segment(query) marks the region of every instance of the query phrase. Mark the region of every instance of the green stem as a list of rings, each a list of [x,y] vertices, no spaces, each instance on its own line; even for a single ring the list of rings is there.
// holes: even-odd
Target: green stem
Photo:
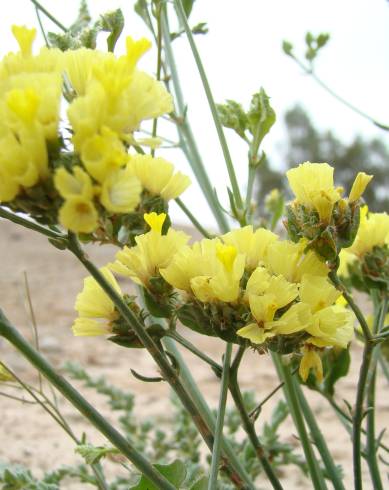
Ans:
[[[367,388],[367,404],[368,408],[366,429],[367,429],[366,451],[368,464],[371,477],[375,490],[383,490],[383,486],[377,459],[377,449],[375,430],[375,396],[376,382],[377,360],[378,349],[376,347],[372,360],[370,369],[371,373]],[[386,295],[382,303],[381,308],[377,307],[376,310],[376,316],[373,329],[374,336],[382,330],[388,305],[388,299]]]
[[[294,389],[293,379],[288,367],[284,365],[282,359],[279,355],[274,353],[272,356],[273,360],[280,378],[285,381],[284,388],[284,392],[290,412],[299,435],[300,440],[302,445],[314,490],[322,490],[327,488],[324,478],[317,461],[310,441],[306,429],[302,414],[302,412],[297,395]]]
[[[82,249],[74,234],[69,233],[69,238],[68,249],[75,255],[113,302],[125,321],[126,321],[153,358],[156,363],[159,367],[163,377],[171,386],[192,418],[199,432],[210,450],[212,450],[214,439],[212,433],[198,411],[192,399],[183,386],[174,368],[170,363],[167,357],[158,347],[152,338],[145,329],[135,314],[127,305],[123,299],[106,280],[99,270],[93,263],[89,261],[86,255]],[[231,479],[238,488],[242,488],[242,483],[240,478],[233,469],[228,461],[225,457],[225,469]]]
[[[191,396],[198,410],[208,426],[209,426],[212,432],[214,432],[216,424],[215,418],[198,387],[180,352],[177,348],[173,339],[167,337],[163,337],[162,342],[167,349],[172,353],[179,363],[180,369],[180,377],[184,386],[191,394]],[[245,484],[244,488],[250,490],[254,490],[254,486],[249,475],[248,474],[237,457],[228,440],[229,439],[223,438],[222,445],[222,450],[230,461],[232,466],[236,472],[241,478]]]
[[[221,210],[201,157],[186,114],[186,109],[173,51],[171,44],[169,24],[166,9],[166,5],[163,5],[161,21],[162,25],[162,33],[164,44],[164,50],[167,63],[169,67],[175,95],[175,100],[178,111],[178,115],[175,119],[181,147],[189,163],[196,178],[221,231],[226,233],[229,229],[228,222],[222,210]]]
[[[57,240],[66,240],[66,236],[60,233],[51,230],[47,228],[32,221],[26,219],[14,213],[8,211],[1,207],[0,208],[0,216],[17,224],[24,226],[24,227],[40,233],[50,238]]]
[[[39,9],[35,6],[35,9],[37,18],[41,33],[44,39],[46,47],[50,48],[49,43],[43,25],[41,18]]]
[[[220,377],[222,373],[222,366],[220,365],[204,353],[198,349],[190,342],[179,334],[176,330],[167,330],[166,335],[173,339],[195,355],[201,359],[209,365],[210,365],[214,372]]]
[[[242,421],[243,427],[254,449],[256,455],[273,488],[276,490],[282,490],[283,488],[269,461],[264,447],[256,434],[254,425],[248,414],[244,405],[244,401],[241,393],[238,381],[238,374],[239,366],[246,348],[240,345],[231,367],[230,372],[230,378],[229,389],[236,407],[239,412]]]
[[[137,467],[139,471],[152,481],[159,488],[169,490],[174,490],[174,486],[139,453],[117,430],[113,428],[99,412],[85,399],[80,394],[71,384],[58,374],[42,355],[33,348],[9,322],[0,309],[0,335],[7,339],[48,381],[82,414],[130,461]]]
[[[241,210],[243,209],[243,203],[239,187],[234,168],[226,140],[213,97],[207,77],[196,45],[183,8],[181,0],[174,0],[174,4],[179,18],[183,26],[187,36],[200,76],[207,98],[214,122],[220,143],[226,164],[231,184],[232,189],[237,207]]]
[[[196,228],[203,236],[207,238],[211,238],[213,236],[205,230],[205,229],[195,217],[187,207],[182,201],[180,198],[176,198],[175,201],[182,210],[190,220],[192,223]]]
[[[214,445],[213,447],[209,481],[208,486],[208,490],[214,490],[217,486],[217,479],[219,468],[220,457],[222,445],[224,420],[227,398],[229,379],[231,355],[232,353],[232,343],[227,343],[224,358],[219,402],[214,437]]]
[[[162,41],[161,18],[161,11],[162,7],[161,4],[158,4],[157,9],[157,66],[156,77],[159,82],[161,78],[162,57],[161,59],[162,53]],[[154,139],[157,134],[157,130],[158,118],[153,119],[152,136]],[[153,147],[151,151],[151,155],[153,158],[155,154],[155,150]]]
[[[62,31],[66,32],[69,30],[59,21],[47,10],[36,0],[30,0],[34,5],[37,9],[38,9],[48,18],[62,30]]]
[[[254,166],[249,164],[248,169],[248,178],[247,189],[245,205],[246,205],[247,212],[249,212],[253,191],[255,181],[256,173],[257,168]]]
[[[381,350],[380,349],[378,356],[378,361],[380,365],[382,371],[387,381],[389,382],[389,368],[388,368],[386,360],[383,357]]]
[[[335,464],[321,431],[317,423],[314,415],[300,385],[295,376],[292,379],[294,390],[297,395],[301,409],[310,431],[310,435],[316,446],[320,454],[330,480],[335,490],[345,490],[339,469]]]
[[[341,103],[362,117],[368,120],[381,129],[389,131],[389,126],[384,124],[380,123],[373,118],[369,115],[352,104],[341,96],[339,95],[324,82],[320,79],[312,69],[308,67],[298,59],[293,56],[291,56],[299,66],[303,69],[305,73],[311,76],[324,90]]]
[[[365,339],[370,341],[372,339],[372,335],[370,329],[362,312],[344,286],[334,270],[329,273],[329,277],[333,283],[342,293],[348,304],[354,313],[359,322],[363,332]]]

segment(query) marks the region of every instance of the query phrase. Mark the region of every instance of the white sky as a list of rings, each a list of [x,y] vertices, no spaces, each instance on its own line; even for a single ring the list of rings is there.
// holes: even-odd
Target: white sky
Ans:
[[[278,121],[262,147],[278,165],[283,166],[279,149],[283,136],[282,112],[301,101],[319,128],[332,128],[342,139],[350,139],[357,132],[367,136],[380,136],[387,139],[389,134],[380,130],[336,102],[299,69],[281,50],[282,39],[289,39],[298,48],[304,49],[304,36],[308,29],[314,34],[330,32],[331,40],[321,53],[317,65],[317,73],[337,92],[379,121],[389,124],[389,100],[387,96],[389,77],[388,51],[389,41],[389,2],[385,0],[275,0],[270,1],[246,0],[197,0],[191,19],[192,26],[200,21],[207,21],[210,32],[205,36],[196,36],[216,102],[221,102],[228,98],[237,100],[247,107],[252,93],[264,86],[278,115]],[[202,88],[185,36],[174,42],[185,97],[189,110],[188,114],[211,180],[223,199],[227,176],[222,155]],[[0,56],[17,47],[10,33],[11,24],[37,25],[34,7],[29,0],[1,1],[0,35]],[[133,1],[107,0],[89,0],[89,6],[94,16],[118,7],[122,7],[126,20],[125,33],[136,37],[149,36],[146,27],[133,11]],[[70,25],[76,15],[79,0],[40,0],[64,25]],[[244,192],[246,178],[246,148],[232,132],[226,131],[241,187]],[[202,222],[211,225],[213,221],[195,183],[183,196],[183,200],[193,209]],[[181,170],[191,174],[190,170],[178,151],[164,153]],[[156,63],[154,50],[142,60],[141,68],[154,72]],[[45,20],[45,26],[50,30],[56,30],[54,25]],[[173,210],[173,216],[182,219],[180,212]],[[124,44],[124,40],[118,43],[118,52]]]

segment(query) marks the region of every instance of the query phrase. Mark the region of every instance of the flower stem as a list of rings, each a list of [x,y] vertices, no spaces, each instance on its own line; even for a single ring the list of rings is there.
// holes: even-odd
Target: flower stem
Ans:
[[[379,352],[378,348],[375,348],[375,353],[374,351],[370,369],[370,379],[367,388],[367,401],[368,411],[366,416],[367,420],[366,431],[367,429],[366,450],[367,460],[372,481],[375,489],[378,490],[383,490],[383,486],[377,459],[377,447],[375,431],[375,395],[376,383],[377,359]],[[386,295],[380,307],[376,308],[376,316],[373,329],[374,336],[382,330],[387,310],[388,300]]]
[[[223,130],[218,114],[214,100],[206,74],[196,45],[183,8],[181,0],[174,0],[174,4],[179,18],[183,26],[187,36],[200,76],[207,98],[214,122],[220,143],[226,164],[237,208],[241,210],[243,209],[243,203],[237,179],[225,136]]]
[[[166,57],[166,61],[169,67],[174,90],[175,98],[178,114],[175,118],[176,125],[180,141],[180,145],[189,163],[201,189],[216,220],[221,231],[225,232],[229,230],[229,226],[225,215],[221,209],[218,202],[213,188],[198,149],[186,112],[187,109],[185,104],[171,43],[169,25],[166,10],[166,5],[162,5],[162,9],[161,20],[164,52]]]
[[[81,413],[130,461],[148,478],[159,488],[169,490],[174,490],[174,486],[157,470],[152,466],[150,462],[129,443],[115,428],[111,426],[101,414],[85,399],[80,394],[72,385],[56,372],[43,356],[30,345],[24,338],[9,322],[0,309],[0,335],[9,341],[47,380]]]
[[[220,365],[204,353],[196,348],[193,344],[183,337],[177,332],[173,330],[167,330],[166,335],[170,337],[180,344],[188,350],[208,364],[217,375],[219,378],[221,375],[223,370],[221,365]]]
[[[89,261],[87,257],[74,234],[69,233],[69,238],[68,249],[73,253],[89,272],[114,303],[116,307],[124,319],[132,329],[159,367],[163,377],[171,386],[192,418],[199,432],[210,450],[212,451],[214,439],[212,433],[199,412],[191,397],[187,392],[182,384],[176,371],[169,361],[164,352],[160,350],[152,338],[144,328],[134,313],[127,305],[123,299],[111,286],[93,263]],[[234,484],[239,488],[244,488],[242,481],[238,474],[233,469],[228,459],[224,455],[223,460],[225,466],[225,470]]]
[[[217,486],[217,479],[219,468],[220,457],[222,445],[224,420],[227,398],[229,379],[231,355],[232,353],[232,343],[227,343],[224,358],[219,402],[214,437],[214,443],[213,447],[210,474],[208,485],[208,490],[214,490]]]
[[[277,354],[273,353],[272,357],[280,378],[285,381],[284,387],[284,392],[292,418],[297,429],[304,452],[308,468],[311,478],[314,490],[322,490],[327,488],[324,478],[316,458],[310,441],[307,432],[303,418],[301,407],[299,403],[299,399],[295,391],[291,374],[288,366],[283,365],[282,358]]]
[[[63,31],[66,32],[69,30],[59,21],[45,8],[36,0],[30,0],[34,5],[37,9],[38,9],[58,27]]]
[[[216,424],[215,418],[198,387],[191,373],[175,344],[174,340],[168,337],[163,337],[162,342],[169,351],[174,355],[178,362],[180,367],[180,377],[185,388],[189,391],[194,402],[198,410],[205,421],[210,428],[212,432],[214,432]],[[245,486],[248,490],[254,490],[254,486],[249,475],[247,473],[227,439],[223,436],[222,445],[222,449],[230,461],[231,465],[244,482]]]
[[[36,223],[30,220],[24,218],[12,212],[10,212],[0,206],[0,216],[17,224],[24,226],[24,227],[40,233],[52,239],[59,240],[66,240],[66,236]]]
[[[156,77],[159,82],[161,78],[162,58],[162,40],[161,19],[161,15],[162,5],[159,3],[156,8],[157,12],[157,62]],[[152,137],[155,138],[157,134],[157,130],[158,118],[156,117],[153,121],[152,133]],[[151,156],[154,157],[155,153],[155,148],[151,148]]]
[[[182,210],[190,220],[192,223],[203,236],[207,238],[211,238],[211,234],[206,231],[205,229],[195,217],[192,213],[182,201],[180,198],[176,198],[175,201],[177,204]]]
[[[322,433],[316,421],[315,417],[305,396],[298,380],[294,376],[292,379],[294,390],[297,395],[301,409],[310,431],[310,435],[320,454],[330,480],[335,490],[345,490],[339,469],[335,464],[327,445]]]
[[[238,381],[238,374],[239,366],[246,347],[240,346],[231,367],[230,372],[230,378],[229,389],[241,418],[244,429],[255,451],[255,453],[272,486],[276,490],[282,490],[283,488],[268,459],[266,452],[255,431],[254,425],[248,414],[244,405],[244,401],[241,393]]]
[[[369,115],[339,95],[324,82],[321,79],[313,70],[312,68],[308,67],[297,58],[291,54],[292,59],[302,68],[304,72],[310,76],[328,93],[338,101],[360,116],[368,120],[381,129],[389,132],[389,126],[381,123],[377,121]]]

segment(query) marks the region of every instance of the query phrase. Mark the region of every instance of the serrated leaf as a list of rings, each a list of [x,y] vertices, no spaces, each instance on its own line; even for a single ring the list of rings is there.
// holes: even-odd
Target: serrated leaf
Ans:
[[[259,147],[264,137],[270,130],[276,120],[276,114],[270,104],[270,98],[262,87],[260,91],[253,95],[250,106],[249,112],[247,113],[248,121],[248,127],[253,137],[252,150],[253,155],[256,155]]]
[[[179,489],[181,484],[183,483],[186,477],[187,471],[185,465],[180,460],[176,460],[170,464],[166,465],[157,464],[153,465],[175,488]],[[137,485],[130,487],[129,490],[158,490],[158,488],[143,474],[140,480]]]

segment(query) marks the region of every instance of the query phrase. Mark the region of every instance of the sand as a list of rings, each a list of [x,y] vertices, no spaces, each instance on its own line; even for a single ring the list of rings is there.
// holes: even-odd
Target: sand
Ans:
[[[8,317],[26,337],[32,340],[29,315],[26,307],[24,271],[27,275],[39,331],[42,352],[57,368],[68,360],[80,362],[94,376],[103,375],[120,388],[127,389],[136,395],[136,412],[141,420],[162,415],[170,409],[170,389],[165,383],[145,384],[135,379],[130,373],[131,366],[143,374],[156,375],[157,371],[147,351],[123,349],[101,338],[74,338],[69,328],[75,316],[73,307],[76,294],[80,291],[85,271],[70,253],[57,250],[44,237],[6,221],[0,221],[0,306]],[[82,461],[74,452],[74,444],[53,421],[37,406],[23,404],[0,396],[0,461],[26,465],[38,475],[64,464]],[[307,396],[321,426],[337,464],[342,465],[345,475],[345,488],[352,489],[352,470],[350,438],[330,407],[319,397],[307,391]],[[259,401],[278,384],[274,368],[267,357],[248,353],[241,368],[240,376],[243,389],[253,389]],[[219,381],[207,365],[186,351],[182,352],[211,407],[217,407]],[[337,385],[338,400],[346,399],[353,403],[357,376],[361,358],[361,346],[354,342],[352,349],[352,363],[350,374]],[[36,374],[12,347],[0,339],[0,359],[7,363],[27,382],[36,382]],[[105,442],[72,407],[60,397],[60,406],[76,434],[85,432],[94,444]],[[378,382],[377,433],[389,425],[389,407],[388,386],[381,375]],[[181,333],[219,362],[224,348],[222,341],[201,337],[183,328]],[[285,490],[312,488],[311,483],[292,466],[284,467],[281,477]],[[96,245],[88,248],[90,257],[100,266],[113,259],[114,249],[108,246],[100,247]],[[93,391],[82,388],[82,392],[106,417],[115,422],[104,399]],[[282,438],[297,445],[293,424],[288,420],[282,427]],[[269,416],[278,397],[266,404],[257,424],[258,431]],[[69,482],[61,488],[76,490],[90,487],[86,485],[75,485]],[[268,489],[272,487],[264,480],[259,480],[257,488]],[[109,465],[108,474],[112,477],[117,470]],[[389,445],[389,436],[385,433],[383,441]],[[372,488],[366,479],[366,489]]]

